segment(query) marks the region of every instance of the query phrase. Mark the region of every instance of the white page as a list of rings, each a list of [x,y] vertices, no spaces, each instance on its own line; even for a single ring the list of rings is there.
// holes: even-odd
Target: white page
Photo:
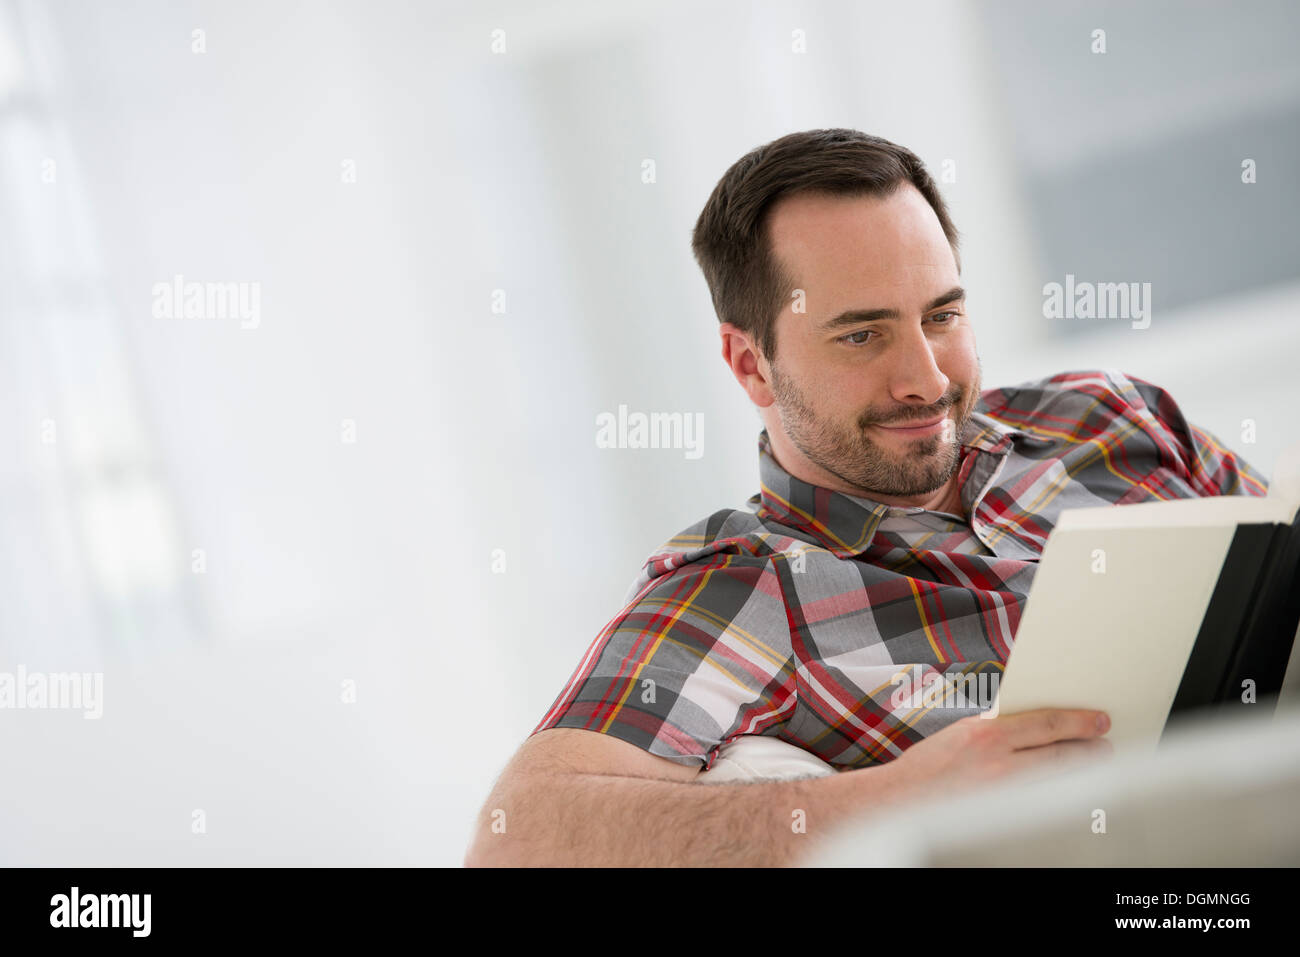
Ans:
[[[1156,747],[1237,526],[1233,523],[1176,530],[1165,528],[1079,528],[1054,531],[1045,549],[995,703],[998,714],[1008,714],[1040,708],[1087,708],[1107,711],[1113,724],[1108,737],[1117,744]],[[1104,561],[1104,571],[1093,571]]]

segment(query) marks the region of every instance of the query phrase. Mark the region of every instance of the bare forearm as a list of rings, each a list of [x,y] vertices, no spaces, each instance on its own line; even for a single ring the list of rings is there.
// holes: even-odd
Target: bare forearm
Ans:
[[[495,789],[479,817],[468,865],[540,866],[777,866],[798,863],[831,827],[848,817],[891,802],[899,795],[886,766],[809,779],[715,785],[579,773],[534,775]]]

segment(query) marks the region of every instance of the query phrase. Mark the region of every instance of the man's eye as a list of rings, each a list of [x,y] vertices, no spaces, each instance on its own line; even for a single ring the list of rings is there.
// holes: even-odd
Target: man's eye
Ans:
[[[951,318],[939,324],[946,324],[951,321],[951,319],[958,317],[960,313],[949,311],[947,312],[939,313],[932,317],[932,321],[936,321],[941,317],[946,316]]]
[[[853,345],[862,345],[870,340],[857,338],[863,336],[875,336],[874,332],[870,330],[863,330],[841,337],[841,341]]]

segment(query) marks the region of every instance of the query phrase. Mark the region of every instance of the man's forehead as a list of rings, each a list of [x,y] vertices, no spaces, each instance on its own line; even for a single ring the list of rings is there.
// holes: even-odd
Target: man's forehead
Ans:
[[[847,196],[808,191],[783,198],[773,207],[768,227],[773,253],[791,277],[805,287],[823,287],[828,294],[834,287],[869,286],[887,294],[893,286],[900,293],[918,284],[939,283],[956,277],[955,262],[938,218],[922,194],[907,182],[888,196]]]

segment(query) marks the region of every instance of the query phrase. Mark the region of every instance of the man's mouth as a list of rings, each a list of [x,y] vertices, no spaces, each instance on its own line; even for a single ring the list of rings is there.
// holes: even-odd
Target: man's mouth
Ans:
[[[946,414],[923,422],[901,424],[895,426],[879,425],[873,426],[889,433],[903,437],[920,437],[938,433],[947,418]]]

